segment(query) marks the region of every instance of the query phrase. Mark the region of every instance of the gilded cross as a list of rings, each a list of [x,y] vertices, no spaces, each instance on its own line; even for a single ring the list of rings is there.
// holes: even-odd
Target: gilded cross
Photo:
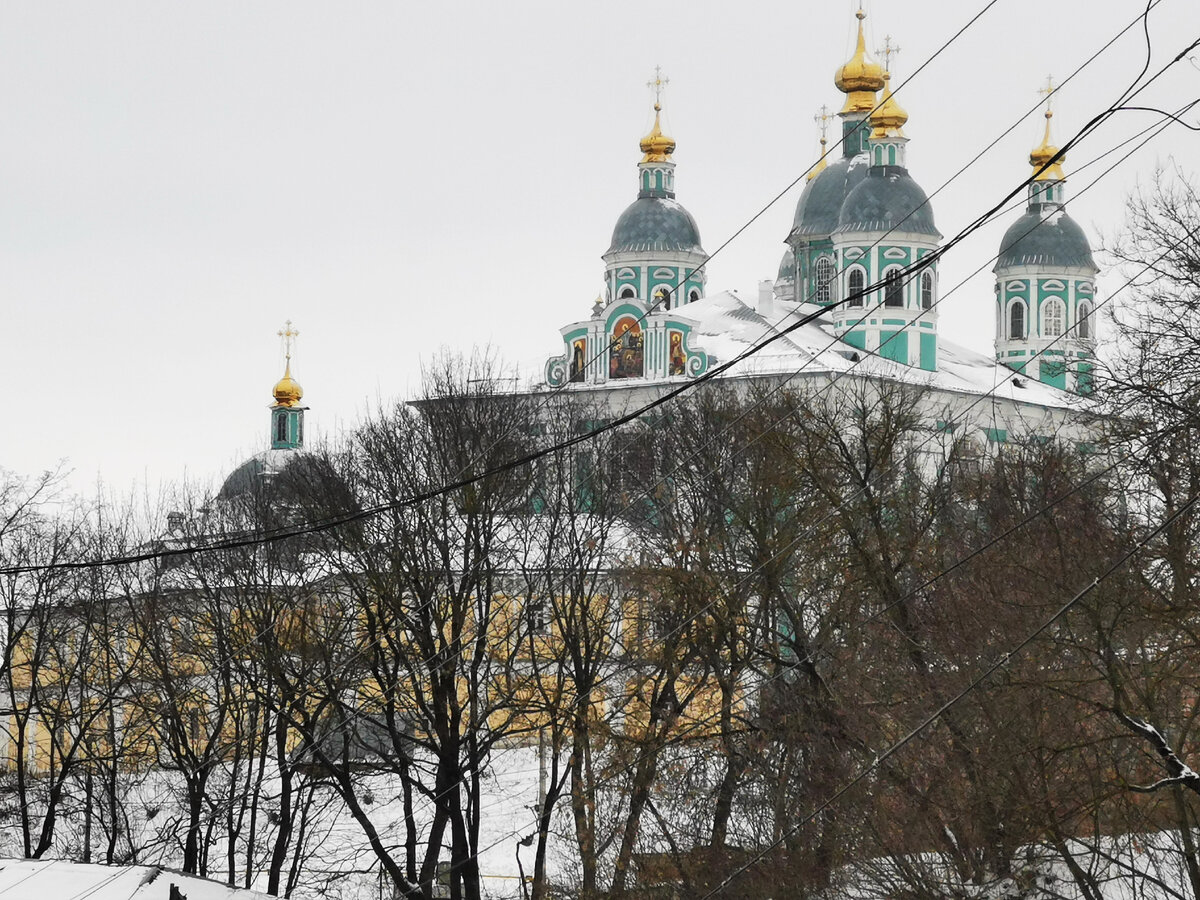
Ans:
[[[826,141],[828,124],[834,117],[831,113],[827,105],[823,104],[817,114],[813,117],[815,122],[820,130],[820,138],[823,146]]]
[[[890,35],[886,35],[884,41],[884,45],[876,51],[883,59],[884,67],[885,71],[891,72],[891,59],[902,50],[898,45],[894,43]]]
[[[1053,82],[1053,76],[1048,74],[1046,81],[1046,85],[1037,92],[1046,98],[1046,102],[1047,112],[1051,112],[1051,98],[1058,88]]]
[[[656,64],[655,71],[655,76],[652,80],[647,82],[647,86],[653,90],[655,95],[655,110],[661,109],[661,95],[663,90],[669,83],[669,78],[663,75],[661,66]]]
[[[286,359],[290,362],[291,352],[293,339],[299,336],[299,332],[293,328],[291,320],[287,320],[284,329],[278,332],[278,336],[284,339]]]

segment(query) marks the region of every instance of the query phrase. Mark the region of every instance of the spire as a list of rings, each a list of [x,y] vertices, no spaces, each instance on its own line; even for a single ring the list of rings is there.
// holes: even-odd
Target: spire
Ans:
[[[651,131],[640,141],[640,149],[644,152],[643,163],[668,162],[676,146],[675,140],[664,134],[661,128],[661,97],[664,87],[669,83],[669,79],[662,74],[661,66],[655,66],[655,77],[646,84],[655,92],[655,120]]]
[[[1034,179],[1039,182],[1050,181],[1065,181],[1066,177],[1062,165],[1065,161],[1065,155],[1052,163],[1050,162],[1059,151],[1059,148],[1051,143],[1052,96],[1057,90],[1052,81],[1052,77],[1048,75],[1046,86],[1038,91],[1046,96],[1045,129],[1042,143],[1031,152],[1029,160],[1034,169]]]
[[[859,20],[856,47],[853,57],[836,70],[834,81],[836,87],[848,96],[840,115],[869,112],[875,105],[875,93],[884,86],[884,72],[882,67],[869,56],[866,49],[863,21],[866,17],[860,5],[855,17]]]
[[[807,176],[807,180],[810,181],[817,177],[826,167],[827,162],[826,158],[827,132],[828,123],[834,118],[827,106],[823,104],[818,113],[813,117],[820,131],[820,157]]]

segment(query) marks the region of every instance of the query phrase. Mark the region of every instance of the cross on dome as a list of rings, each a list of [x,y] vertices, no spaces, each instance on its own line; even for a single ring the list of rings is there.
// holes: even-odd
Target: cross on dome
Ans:
[[[1052,97],[1058,88],[1053,82],[1053,75],[1047,75],[1046,83],[1045,87],[1039,89],[1038,93],[1044,96],[1046,101],[1046,107],[1047,117],[1052,116]]]
[[[890,35],[886,35],[884,41],[883,47],[876,50],[877,54],[882,57],[885,71],[891,72],[891,62],[892,58],[900,53],[901,47],[894,43]]]
[[[654,78],[646,83],[648,87],[655,93],[655,103],[654,107],[657,112],[661,109],[661,96],[664,89],[669,83],[669,78],[663,75],[661,65],[655,65],[655,71]]]
[[[293,329],[291,320],[286,320],[284,328],[277,333],[279,337],[283,338],[285,345],[285,354],[286,358],[290,363],[292,344],[293,339],[299,336],[299,331]]]

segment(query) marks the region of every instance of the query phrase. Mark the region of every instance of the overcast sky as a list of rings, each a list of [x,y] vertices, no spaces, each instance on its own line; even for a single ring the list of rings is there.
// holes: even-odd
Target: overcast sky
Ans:
[[[490,344],[508,361],[534,373],[558,347],[558,327],[587,315],[599,290],[612,225],[635,194],[638,141],[653,119],[647,81],[658,63],[671,80],[664,101],[667,131],[677,139],[677,197],[695,215],[710,253],[815,159],[814,114],[821,105],[841,106],[831,75],[853,50],[853,2],[458,2],[70,2],[9,0],[0,7],[0,371],[7,401],[0,444],[0,467],[29,475],[66,459],[77,490],[220,477],[242,457],[266,446],[270,389],[283,370],[278,330],[289,317],[300,331],[293,372],[305,389],[310,434],[336,435],[376,404],[410,397],[431,354]],[[1033,104],[1048,72],[1063,78],[1139,12],[1141,2],[1001,0],[897,96],[909,113],[909,169],[930,194]],[[933,200],[937,225],[949,236],[1028,174],[1027,153],[1040,140],[1041,118],[1036,112]],[[983,5],[983,1],[877,0],[866,5],[870,46],[890,35],[900,47],[893,84],[906,78]],[[759,279],[774,277],[798,194],[797,187],[709,264],[709,292],[733,288],[750,301]],[[1175,152],[1185,166],[1199,158],[1197,136],[1176,127],[1068,206],[1094,239],[1119,227],[1125,194]],[[1136,28],[1058,94],[1055,127],[1061,141],[1115,98],[1142,66],[1144,39]],[[993,336],[990,271],[947,299],[940,310],[942,333],[989,353]],[[1150,16],[1155,70],[1200,32],[1200,3],[1163,0]],[[942,293],[990,257],[1014,211],[942,262]],[[1183,62],[1143,97],[1145,104],[1175,107],[1200,93],[1198,64]],[[1146,114],[1127,112],[1070,155],[1067,173],[1151,122]],[[1101,165],[1070,178],[1067,196],[1079,193]]]

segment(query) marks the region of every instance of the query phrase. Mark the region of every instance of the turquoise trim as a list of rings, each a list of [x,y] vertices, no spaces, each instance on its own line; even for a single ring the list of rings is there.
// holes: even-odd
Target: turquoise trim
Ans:
[[[937,363],[937,338],[936,334],[928,333],[922,333],[919,335],[920,345],[920,368],[927,371],[935,371]]]
[[[987,441],[995,443],[1006,443],[1008,438],[1006,429],[992,428],[983,429]]]
[[[907,365],[909,360],[908,347],[908,332],[899,330],[880,330],[880,345],[879,352],[881,357]]]

